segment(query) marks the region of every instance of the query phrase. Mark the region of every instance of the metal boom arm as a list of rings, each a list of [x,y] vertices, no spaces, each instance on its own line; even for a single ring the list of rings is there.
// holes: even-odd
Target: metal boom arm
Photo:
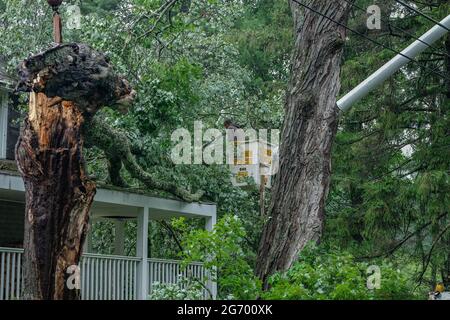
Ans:
[[[383,66],[338,101],[337,104],[338,108],[342,111],[346,111],[354,104],[360,100],[381,84],[406,64],[411,61],[404,56],[406,56],[413,59],[446,34],[449,31],[439,25],[436,25],[417,40],[401,52],[402,55],[398,54]],[[440,22],[440,24],[450,29],[450,14]]]

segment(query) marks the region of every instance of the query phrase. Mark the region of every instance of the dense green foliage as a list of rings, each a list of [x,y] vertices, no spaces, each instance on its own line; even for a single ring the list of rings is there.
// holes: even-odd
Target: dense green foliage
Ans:
[[[367,262],[357,262],[352,254],[334,249],[326,250],[309,247],[303,250],[300,258],[289,271],[284,274],[277,274],[271,277],[271,289],[263,296],[268,299],[321,300],[325,299],[350,300],[395,299],[413,299],[417,297],[414,293],[414,285],[402,265],[403,270],[397,269],[386,261],[380,261],[376,263],[380,270],[380,288],[368,289],[367,280],[372,273]]]
[[[126,115],[105,108],[100,115],[110,124],[141,144],[145,151],[138,159],[141,166],[161,178],[207,191],[204,200],[217,202],[220,220],[214,232],[202,231],[203,221],[150,222],[149,256],[160,258],[183,258],[185,262],[202,261],[217,279],[221,298],[254,298],[262,294],[252,272],[262,225],[266,218],[259,215],[258,188],[241,189],[231,186],[229,168],[218,165],[174,165],[168,160],[172,145],[170,136],[174,129],[183,127],[192,131],[194,121],[201,120],[205,127],[222,128],[223,120],[230,118],[243,127],[262,128],[280,128],[283,118],[283,103],[288,77],[293,33],[289,7],[286,0],[218,0],[176,1],[169,10],[161,12],[163,0],[102,0],[80,1],[72,0],[62,7],[63,20],[67,19],[65,8],[67,4],[80,4],[82,13],[82,29],[76,30],[64,29],[64,40],[85,42],[108,54],[118,70],[127,76],[138,93],[136,102]],[[449,225],[450,187],[449,83],[428,69],[434,69],[448,76],[450,72],[450,53],[444,39],[419,57],[420,65],[411,63],[342,117],[333,152],[332,186],[327,203],[325,232],[321,247],[304,251],[292,270],[272,277],[273,288],[262,296],[268,299],[392,299],[426,298],[425,292],[438,281],[450,282],[450,229]],[[44,0],[0,0],[0,55],[6,62],[11,76],[20,61],[28,55],[47,47],[51,39],[51,11]],[[368,30],[365,25],[366,14],[355,7],[350,20],[350,26],[396,50],[401,50],[413,40],[398,27],[418,37],[434,24],[387,0],[378,0],[383,12],[382,30]],[[342,64],[342,94],[346,93],[391,58],[394,53],[349,32]],[[93,247],[96,252],[113,253],[113,224],[99,221],[93,228]],[[108,183],[107,164],[104,156],[96,147],[86,151],[88,168],[100,181]],[[159,285],[153,298],[188,299],[196,297],[198,288],[193,283],[191,293],[179,286]],[[416,1],[419,8],[439,21],[450,12],[448,1]],[[382,276],[381,289],[370,291],[366,286],[368,265],[379,265]],[[135,255],[136,223],[130,220],[127,224],[126,254]],[[131,189],[145,189],[143,185],[122,172]],[[359,0],[355,3],[365,10],[373,1]],[[22,97],[22,108],[26,108],[26,95]]]
[[[225,215],[217,223],[213,231],[209,232],[205,230],[191,230],[184,236],[182,257],[185,264],[197,261],[204,261],[204,266],[210,273],[210,280],[216,281],[221,290],[218,297],[228,299],[254,299],[258,296],[261,285],[258,279],[254,275],[252,269],[246,260],[247,253],[244,250],[243,243],[246,233],[241,221],[237,216],[229,215]],[[186,230],[187,226],[182,220],[178,220],[174,225],[180,230]]]
[[[356,105],[342,118],[333,153],[333,185],[328,202],[326,240],[352,250],[357,256],[372,257],[383,256],[402,263],[412,263],[417,267],[410,273],[411,278],[432,288],[437,281],[449,282],[450,269],[449,198],[449,126],[450,90],[448,78],[450,68],[448,42],[449,36],[438,42],[417,59],[421,64],[410,63],[373,93]],[[391,51],[376,46],[360,38],[351,36],[348,43],[342,71],[342,92],[347,92],[394,55]],[[407,17],[390,19],[390,23],[382,22],[383,29],[379,31],[366,31],[367,35],[375,37],[385,45],[399,51],[412,41],[410,36],[397,28],[401,28],[418,37],[432,27],[433,23],[400,7],[393,1],[381,1],[384,17],[401,12]],[[448,2],[442,1],[428,8],[418,4],[419,8],[439,21],[449,13],[450,8]],[[355,11],[356,16],[350,24],[357,29],[364,21],[360,11]],[[371,1],[358,1],[359,6],[366,7]],[[442,74],[431,73],[430,69]]]

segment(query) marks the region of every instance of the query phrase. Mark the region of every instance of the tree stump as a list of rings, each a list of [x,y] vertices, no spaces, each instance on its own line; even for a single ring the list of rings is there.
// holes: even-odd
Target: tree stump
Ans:
[[[68,274],[68,267],[78,266],[88,227],[89,213],[96,191],[95,183],[88,178],[84,165],[82,128],[85,120],[91,118],[103,106],[126,108],[133,101],[134,93],[128,83],[114,72],[106,57],[85,45],[79,44],[68,44],[55,47],[25,60],[19,68],[20,81],[17,90],[30,92],[28,116],[25,120],[16,148],[16,160],[25,185],[26,202],[23,270],[24,288],[23,299],[80,299],[80,289],[68,284],[69,277],[76,275],[75,268]]]

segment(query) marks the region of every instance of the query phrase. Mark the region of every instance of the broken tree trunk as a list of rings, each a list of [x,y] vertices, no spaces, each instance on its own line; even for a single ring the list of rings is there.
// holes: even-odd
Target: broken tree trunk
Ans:
[[[85,45],[69,44],[55,47],[24,61],[19,70],[20,80],[18,90],[30,92],[29,112],[22,129],[16,148],[16,160],[25,185],[26,204],[23,271],[24,285],[23,298],[28,299],[79,299],[79,279],[75,278],[88,226],[89,212],[96,190],[95,183],[89,180],[84,169],[82,127],[85,120],[91,118],[103,105],[116,106],[126,106],[131,102],[134,94],[127,82],[115,74],[106,57]]]
[[[330,178],[331,146],[337,129],[338,113],[336,105],[336,98],[340,87],[339,74],[345,36],[345,29],[313,12],[303,8],[291,0],[291,8],[294,19],[295,46],[292,59],[291,78],[286,97],[285,113],[280,152],[280,168],[275,180],[268,215],[269,219],[263,231],[258,254],[256,273],[262,279],[266,289],[268,277],[275,272],[287,270],[297,258],[300,251],[309,242],[319,242],[322,233],[325,199],[329,188]],[[350,4],[344,1],[333,1],[317,0],[308,2],[312,8],[343,24],[347,23]]]

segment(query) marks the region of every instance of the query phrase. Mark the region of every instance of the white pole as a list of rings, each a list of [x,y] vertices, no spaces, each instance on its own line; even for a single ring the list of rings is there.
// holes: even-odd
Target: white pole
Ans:
[[[125,221],[116,219],[114,222],[115,228],[114,249],[114,254],[117,255],[124,256],[125,233]]]
[[[405,57],[406,56],[413,59],[422,52],[448,32],[449,31],[438,25],[436,25],[420,38],[421,41],[417,40],[401,52],[404,56],[401,55],[397,55],[360,84],[337,102],[338,108],[342,111],[346,111],[354,104],[364,97],[374,89],[386,80],[402,67],[411,61]],[[441,21],[441,24],[449,28],[450,28],[450,15]]]
[[[216,209],[214,206],[214,211],[212,215],[212,216],[206,218],[206,220],[205,229],[208,231],[212,231],[216,223]],[[207,286],[209,287],[212,297],[211,297],[214,301],[217,297],[217,290],[218,290],[217,286],[217,282],[213,279],[209,279],[208,282]],[[216,270],[214,268],[213,272],[215,273]]]
[[[138,214],[137,237],[137,255],[141,260],[138,265],[137,280],[137,295],[136,300],[147,300],[148,290],[149,286],[148,277],[148,234],[149,212],[149,207],[145,207],[140,209]]]
[[[7,143],[8,115],[7,94],[0,89],[0,159],[4,159],[6,158],[7,150]]]

